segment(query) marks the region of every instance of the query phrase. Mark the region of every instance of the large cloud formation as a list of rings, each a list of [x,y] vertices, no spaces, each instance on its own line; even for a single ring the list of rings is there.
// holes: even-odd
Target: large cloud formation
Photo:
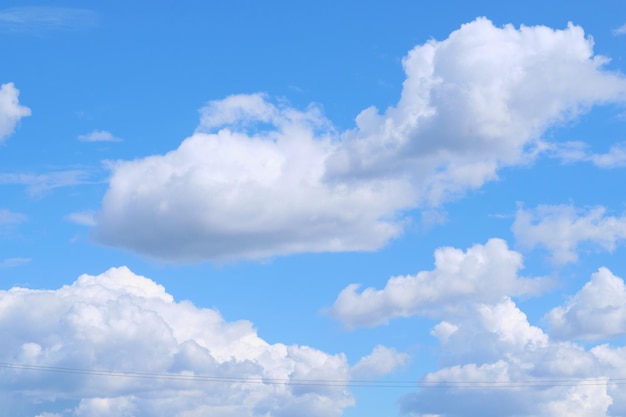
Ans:
[[[404,210],[440,204],[497,177],[499,168],[530,162],[543,150],[550,148],[540,138],[547,128],[573,118],[597,104],[620,101],[626,98],[626,78],[602,68],[608,59],[593,54],[593,44],[581,28],[570,24],[564,31],[542,27],[496,27],[487,19],[481,18],[463,26],[441,42],[433,40],[413,48],[403,60],[406,77],[399,102],[381,113],[371,106],[356,117],[356,128],[340,134],[315,106],[302,111],[269,101],[264,95],[240,95],[209,103],[201,112],[203,118],[197,131],[176,149],[166,154],[113,164],[110,186],[103,200],[94,235],[99,242],[170,261],[194,261],[247,258],[251,259],[301,252],[375,250],[401,233],[406,222]]]
[[[97,276],[83,275],[73,283],[56,290],[38,290],[15,288],[0,292],[0,333],[3,339],[0,354],[0,401],[3,415],[51,417],[116,416],[148,416],[291,417],[340,416],[344,408],[354,403],[347,385],[351,376],[386,374],[406,361],[406,356],[380,345],[351,369],[344,354],[331,355],[307,346],[270,344],[259,337],[249,321],[226,322],[216,310],[199,308],[187,301],[177,302],[158,284],[121,266]]]
[[[518,270],[521,266],[521,255],[507,248],[504,241],[492,238],[484,245],[475,245],[464,252],[453,248],[439,249],[436,254],[436,268],[432,271],[423,271],[414,276],[392,277],[382,291],[369,288],[357,294],[355,285],[342,290],[330,312],[348,326],[369,326],[383,324],[393,318],[418,315],[439,319],[430,332],[442,347],[437,369],[424,375],[417,384],[419,389],[401,400],[401,411],[413,417],[454,417],[472,415],[495,417],[531,416],[540,417],[567,416],[581,417],[616,416],[626,415],[626,388],[622,383],[626,377],[626,348],[602,344],[586,347],[570,339],[609,339],[626,334],[626,285],[606,268],[601,268],[581,290],[562,306],[553,309],[544,317],[549,326],[549,333],[533,325],[511,297],[534,292],[545,288],[546,281],[518,278]]]
[[[19,90],[15,87],[13,83],[8,83],[0,85],[0,142],[13,133],[16,126],[20,119],[30,115],[31,113],[30,109],[19,104]]]

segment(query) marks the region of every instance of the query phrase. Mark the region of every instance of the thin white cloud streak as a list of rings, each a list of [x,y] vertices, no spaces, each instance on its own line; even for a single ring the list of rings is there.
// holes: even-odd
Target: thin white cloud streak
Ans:
[[[32,196],[36,197],[40,196],[53,189],[92,183],[89,179],[90,174],[86,171],[82,170],[67,170],[65,171],[59,171],[42,174],[16,173],[0,173],[0,184],[10,184],[23,185],[27,186],[28,193]]]
[[[622,35],[626,34],[626,24],[625,24],[614,30],[613,31],[614,34],[617,35]]]
[[[20,266],[29,263],[32,259],[30,258],[17,257],[13,258],[8,258],[1,261],[0,262],[0,268],[11,268]]]
[[[27,216],[21,213],[17,213],[4,209],[0,210],[0,225],[5,224],[15,224],[23,222],[27,220]]]
[[[123,139],[116,137],[111,133],[107,131],[103,130],[96,130],[84,135],[79,135],[78,138],[79,141],[88,142],[119,142]]]
[[[612,145],[606,153],[594,153],[589,150],[589,146],[585,142],[573,141],[551,146],[551,150],[556,158],[561,159],[564,163],[585,162],[591,162],[597,167],[606,169],[617,168],[626,166],[626,143],[622,142]]]
[[[78,8],[37,6],[25,6],[23,7],[17,7],[7,8],[0,10],[0,31],[12,33],[32,33],[37,34],[48,31],[61,30],[79,30],[91,28],[97,24],[97,14],[90,10]]]
[[[314,106],[300,112],[283,104],[274,105],[263,95],[238,95],[211,102],[201,110],[201,124],[195,133],[169,154],[113,163],[111,179],[93,235],[101,243],[124,248],[162,260],[174,262],[254,259],[303,252],[376,250],[401,234],[408,220],[403,213],[409,209],[437,206],[497,178],[502,167],[529,163],[549,147],[540,137],[546,129],[574,118],[598,104],[625,101],[626,81],[622,75],[602,69],[608,59],[593,55],[593,43],[578,26],[570,25],[562,31],[540,26],[515,28],[509,25],[499,28],[483,17],[463,26],[443,41],[432,40],[411,50],[402,62],[407,76],[398,103],[382,112],[370,107],[357,116],[355,129],[339,134]]]
[[[65,218],[69,221],[79,225],[92,227],[97,224],[95,219],[96,213],[92,211],[85,211],[83,212],[77,212],[68,214]]]
[[[555,308],[548,313],[545,318],[549,326],[550,334],[559,339],[586,339],[590,340],[614,338],[626,334],[626,287],[623,280],[615,275],[608,269],[603,267],[593,274],[591,280],[563,306]]]
[[[605,207],[599,207],[580,209],[570,205],[542,205],[532,210],[520,208],[516,214],[516,218],[512,226],[512,230],[519,244],[524,248],[531,249],[539,246],[547,249],[551,254],[552,261],[558,264],[564,264],[578,261],[578,249],[581,243],[589,243],[610,252],[614,251],[618,243],[626,238],[626,217],[607,216]]]
[[[14,132],[15,128],[21,119],[31,115],[31,110],[28,108],[19,104],[19,90],[15,87],[13,83],[8,83],[0,85],[0,143]]]
[[[123,267],[111,269],[98,276],[83,275],[75,282],[56,290],[34,290],[16,287],[0,293],[0,332],[3,336],[0,362],[39,366],[197,376],[202,375],[226,379],[220,382],[183,381],[172,379],[107,377],[91,374],[54,373],[4,368],[0,375],[0,388],[3,412],[9,415],[62,415],[68,417],[80,417],[86,415],[138,415],[154,417],[186,416],[255,417],[274,416],[339,417],[344,409],[354,402],[346,386],[341,384],[287,385],[268,381],[325,380],[350,381],[350,368],[343,354],[332,355],[307,346],[269,344],[258,336],[251,323],[246,321],[226,322],[216,310],[198,308],[188,301],[176,302],[162,286]],[[260,383],[244,383],[247,378],[265,381]]]
[[[519,272],[523,266],[521,254],[509,249],[505,241],[498,239],[490,239],[485,245],[477,244],[464,251],[450,247],[440,248],[435,251],[435,269],[431,271],[422,271],[414,275],[391,277],[383,289],[367,288],[359,292],[357,284],[352,284],[341,291],[333,305],[326,313],[340,321],[348,328],[367,326],[374,326],[387,323],[393,318],[426,315],[436,317],[456,311],[464,311],[468,304],[498,300],[503,296],[537,294],[549,288],[551,282],[541,278],[529,279],[520,277]]]

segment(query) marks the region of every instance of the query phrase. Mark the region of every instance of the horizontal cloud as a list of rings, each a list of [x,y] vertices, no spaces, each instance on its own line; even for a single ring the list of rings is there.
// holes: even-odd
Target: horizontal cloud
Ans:
[[[10,268],[20,266],[30,262],[32,260],[29,258],[23,258],[19,257],[17,258],[11,258],[5,259],[0,261],[0,268]]]
[[[28,193],[32,196],[40,196],[51,190],[56,188],[73,186],[93,182],[89,180],[90,173],[83,170],[68,170],[64,171],[58,171],[40,174],[26,173],[0,173],[0,184],[18,184],[27,186]]]
[[[96,130],[84,135],[79,135],[78,138],[79,141],[90,142],[117,142],[122,140],[116,137],[108,131],[102,130]]]
[[[27,216],[23,214],[19,213],[12,212],[3,208],[0,212],[0,225],[7,224],[14,224],[23,222],[27,220]]]
[[[342,291],[328,313],[333,317],[343,322],[347,327],[370,326],[382,324],[396,317],[406,317],[419,314],[439,317],[446,312],[463,310],[466,304],[480,302],[492,302],[504,296],[538,293],[547,287],[548,283],[545,279],[524,279],[517,275],[522,266],[522,255],[509,249],[505,241],[498,239],[491,239],[484,245],[476,244],[465,251],[449,247],[437,249],[435,253],[435,269],[431,271],[423,271],[413,276],[400,276],[390,278],[383,290],[369,288],[357,293],[359,285],[351,284]]]
[[[301,112],[284,104],[273,104],[264,95],[237,95],[214,101],[201,110],[201,122],[196,132],[168,154],[113,163],[110,185],[104,198],[93,236],[100,242],[169,261],[195,261],[267,257],[302,252],[374,250],[400,234],[408,220],[403,213],[409,209],[438,205],[497,178],[499,168],[531,162],[541,150],[550,148],[540,139],[545,129],[573,118],[597,104],[620,101],[626,98],[626,78],[602,68],[608,59],[593,55],[592,44],[581,28],[570,24],[564,31],[541,27],[496,27],[484,17],[463,26],[443,41],[432,40],[411,50],[403,61],[406,77],[398,103],[382,112],[370,107],[357,116],[355,129],[341,133],[313,106]]]
[[[86,9],[62,7],[32,6],[24,6],[0,9],[0,31],[15,33],[41,33],[42,31],[59,30],[70,30],[85,29],[94,26],[97,21],[97,16],[95,12]]]
[[[3,412],[7,415],[55,416],[114,415],[171,416],[175,415],[236,417],[255,416],[337,416],[354,401],[342,381],[349,382],[350,370],[344,355],[331,355],[306,346],[270,344],[259,337],[248,321],[225,322],[217,311],[199,308],[188,302],[176,302],[161,286],[122,267],[111,269],[99,276],[83,275],[74,283],[55,290],[36,290],[16,288],[0,292],[0,332],[3,336],[0,354],[0,388]],[[320,380],[336,381],[325,385]],[[377,349],[373,355],[382,355]]]
[[[7,83],[0,86],[0,142],[13,133],[16,126],[20,119],[30,115],[31,113],[30,109],[19,104],[19,90],[11,83]]]
[[[577,250],[580,243],[586,242],[594,244],[609,251],[613,251],[619,241],[626,238],[626,217],[606,216],[606,208],[600,207],[585,209],[578,209],[569,205],[558,205],[554,206],[542,205],[533,210],[519,209],[512,229],[516,238],[523,247],[530,248],[541,246],[549,250],[554,261],[561,264],[577,261],[578,257]]]
[[[594,153],[589,150],[589,147],[586,143],[577,141],[563,143],[558,145],[552,145],[551,149],[555,156],[566,163],[570,163],[583,161],[592,163],[598,167],[603,168],[616,168],[626,166],[626,143],[623,142],[612,145],[606,153]]]

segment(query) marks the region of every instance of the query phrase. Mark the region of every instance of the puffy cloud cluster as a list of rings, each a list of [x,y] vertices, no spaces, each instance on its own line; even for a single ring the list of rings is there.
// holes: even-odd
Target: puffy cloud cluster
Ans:
[[[13,133],[16,126],[20,119],[30,115],[31,113],[30,109],[19,104],[19,90],[15,87],[13,83],[8,83],[0,85],[0,142]]]
[[[626,387],[620,383],[626,376],[626,347],[616,347],[605,344],[588,347],[575,343],[572,339],[609,339],[626,334],[626,284],[606,268],[601,268],[582,289],[564,304],[548,312],[544,318],[549,328],[549,333],[530,323],[526,315],[511,297],[542,291],[549,282],[542,279],[526,279],[518,277],[522,262],[521,255],[509,249],[504,241],[492,238],[484,245],[475,245],[465,251],[452,248],[437,249],[435,270],[421,272],[414,276],[392,277],[383,290],[369,288],[357,294],[354,284],[341,291],[330,313],[350,327],[378,325],[396,317],[420,315],[439,319],[430,332],[441,345],[438,369],[423,375],[416,391],[401,400],[401,409],[408,415],[419,417],[476,415],[497,417],[530,416],[543,417],[562,416],[589,417],[626,415]]]
[[[546,417],[561,416],[590,417],[623,415],[626,411],[626,388],[611,381],[625,378],[626,349],[600,345],[587,350],[576,343],[552,341],[546,333],[529,323],[526,316],[508,297],[494,304],[477,304],[472,314],[451,318],[457,330],[442,342],[444,354],[440,369],[425,376],[420,390],[402,399],[403,411],[413,416],[435,415],[445,417],[465,415],[500,416],[527,416]]]
[[[623,282],[603,267],[566,306],[557,308],[548,314],[551,325],[550,335],[530,323],[527,317],[511,299],[506,296],[495,302],[471,304],[463,314],[443,310],[439,313],[445,320],[435,326],[432,333],[439,339],[443,351],[439,369],[424,376],[419,390],[403,399],[402,408],[408,414],[416,416],[436,415],[443,417],[463,415],[506,416],[562,416],[591,417],[624,415],[626,411],[626,388],[618,382],[626,378],[626,348],[602,344],[587,349],[580,345],[563,339],[571,337],[613,337],[624,333],[624,320],[620,319],[626,302],[626,293]]]
[[[469,304],[480,302],[493,302],[507,295],[537,294],[548,287],[550,281],[540,278],[530,279],[519,277],[519,271],[523,267],[522,256],[509,248],[504,240],[491,238],[485,245],[477,244],[464,251],[449,246],[435,250],[435,269],[431,271],[422,271],[415,275],[393,277],[389,279],[384,289],[378,290],[370,287],[357,293],[359,286],[354,283],[342,290],[329,312],[331,316],[343,322],[347,327],[372,326],[384,323],[395,317],[406,317],[419,314],[435,316],[439,316],[445,311],[451,312],[463,310]],[[436,333],[447,332],[446,328],[441,328]]]
[[[484,17],[463,26],[443,41],[430,41],[411,50],[403,61],[406,77],[399,102],[382,113],[372,107],[358,114],[355,129],[338,133],[315,106],[300,112],[283,103],[273,104],[264,95],[238,95],[209,103],[201,112],[201,122],[196,132],[170,153],[114,163],[109,188],[103,200],[94,234],[98,241],[169,261],[193,261],[265,257],[301,252],[374,250],[400,234],[407,221],[403,214],[407,209],[439,204],[497,177],[499,168],[528,162],[548,146],[541,141],[541,134],[552,125],[571,119],[596,104],[625,100],[626,81],[621,75],[602,69],[607,59],[593,55],[593,46],[580,27],[570,25],[562,31],[543,27],[496,27]]]
[[[605,207],[596,207],[584,210],[578,209],[570,205],[558,205],[554,206],[542,205],[533,210],[519,209],[512,229],[518,242],[526,248],[533,248],[537,246],[542,246],[550,251],[553,261],[560,264],[578,261],[577,249],[581,243],[588,242],[596,245],[608,251],[613,251],[618,242],[626,238],[626,217],[607,216]]]
[[[218,416],[222,417],[269,416],[340,416],[344,408],[354,403],[347,386],[340,383],[320,384],[319,380],[348,381],[352,372],[344,355],[331,355],[307,346],[269,344],[257,335],[249,321],[225,322],[217,311],[199,308],[188,302],[175,302],[162,286],[123,267],[111,269],[99,276],[83,275],[76,281],[57,290],[36,290],[16,288],[0,292],[0,332],[3,336],[0,354],[0,398],[4,415],[81,417],[86,416]],[[401,361],[401,354],[379,346],[370,356],[389,358],[384,369],[375,369],[366,356],[354,369],[357,374],[388,371]],[[108,370],[118,372],[117,376],[107,374]],[[6,364],[22,364],[14,368]],[[72,372],[67,369],[88,370]],[[317,379],[317,384],[306,384]]]

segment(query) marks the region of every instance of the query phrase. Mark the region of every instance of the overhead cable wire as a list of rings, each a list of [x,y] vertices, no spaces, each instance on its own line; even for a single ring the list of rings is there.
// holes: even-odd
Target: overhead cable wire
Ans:
[[[238,384],[254,384],[277,385],[306,386],[388,388],[449,388],[466,389],[525,388],[587,386],[593,386],[610,384],[619,385],[626,385],[626,378],[609,378],[603,377],[591,378],[547,379],[509,380],[469,380],[465,381],[443,380],[439,381],[417,380],[372,380],[272,378],[254,376],[248,377],[199,375],[179,373],[155,373],[78,368],[60,367],[4,362],[0,362],[0,368],[29,371],[108,377],[129,378],[176,381],[227,383]]]

